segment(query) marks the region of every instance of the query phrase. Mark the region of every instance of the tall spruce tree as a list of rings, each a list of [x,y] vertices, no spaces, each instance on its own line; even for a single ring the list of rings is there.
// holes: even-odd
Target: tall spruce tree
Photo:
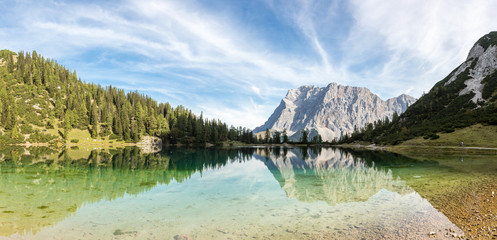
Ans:
[[[289,140],[288,137],[286,129],[284,129],[283,132],[283,143],[288,143]]]
[[[265,134],[265,143],[269,144],[271,139],[271,133],[269,129],[266,129]]]
[[[301,143],[306,144],[308,143],[308,134],[307,130],[303,129],[302,132]]]
[[[277,144],[281,143],[281,133],[279,131],[275,131],[274,138],[273,142]]]

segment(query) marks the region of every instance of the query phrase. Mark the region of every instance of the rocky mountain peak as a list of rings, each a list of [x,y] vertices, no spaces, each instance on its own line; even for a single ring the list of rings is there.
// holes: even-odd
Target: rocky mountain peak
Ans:
[[[469,53],[466,61],[459,66],[456,71],[450,74],[450,78],[445,82],[444,86],[451,84],[458,79],[464,79],[465,88],[459,91],[459,96],[474,93],[474,95],[471,99],[472,102],[477,103],[480,101],[486,101],[482,97],[482,92],[485,84],[481,81],[497,70],[497,32],[492,32],[479,39],[472,48]]]
[[[485,52],[485,50],[482,46],[477,43],[477,44],[474,45],[470,51],[466,60],[467,61],[471,60],[472,59],[476,59],[480,56]]]
[[[293,140],[298,140],[303,129],[309,130],[312,135],[320,134],[324,141],[330,141],[339,138],[343,135],[353,132],[355,128],[360,128],[379,119],[384,120],[386,117],[391,118],[394,112],[401,113],[405,111],[408,106],[414,103],[415,99],[404,94],[398,97],[384,101],[379,97],[366,88],[360,87],[345,86],[335,83],[331,83],[325,87],[319,87],[306,85],[295,89],[289,90],[287,94],[263,126],[258,127],[253,131],[256,133],[270,129],[274,131],[281,131],[286,130]]]

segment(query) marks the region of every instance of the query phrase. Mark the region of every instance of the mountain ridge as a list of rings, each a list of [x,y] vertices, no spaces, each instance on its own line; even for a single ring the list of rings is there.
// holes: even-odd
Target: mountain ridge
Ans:
[[[323,140],[330,141],[337,139],[346,134],[352,133],[356,129],[373,122],[387,118],[392,118],[394,112],[401,113],[411,104],[416,100],[413,97],[403,94],[398,97],[390,98],[385,101],[365,87],[359,87],[347,86],[332,82],[324,87],[318,87],[310,85],[305,85],[298,88],[289,90],[273,113],[263,125],[258,127],[253,130],[254,134],[268,129],[281,132],[286,130],[289,136],[294,135],[293,140],[299,141],[295,137],[301,130],[306,129],[310,130],[322,136]]]

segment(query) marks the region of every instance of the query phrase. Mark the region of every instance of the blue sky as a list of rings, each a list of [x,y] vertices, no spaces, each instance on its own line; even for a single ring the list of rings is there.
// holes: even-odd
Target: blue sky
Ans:
[[[116,86],[128,90],[138,90],[151,96],[160,102],[170,102],[173,106],[181,104],[209,118],[218,118],[230,124],[252,128],[262,125],[290,89],[305,85],[325,86],[332,82],[347,85],[366,87],[384,99],[407,93],[417,98],[462,62],[473,44],[481,36],[497,28],[495,16],[497,1],[480,0],[434,1],[358,0],[343,1],[283,0],[260,0],[240,1],[236,0],[182,1],[134,0],[112,1],[51,1],[0,1],[0,49],[36,51],[46,57],[55,59],[61,64],[75,70],[84,81]]]

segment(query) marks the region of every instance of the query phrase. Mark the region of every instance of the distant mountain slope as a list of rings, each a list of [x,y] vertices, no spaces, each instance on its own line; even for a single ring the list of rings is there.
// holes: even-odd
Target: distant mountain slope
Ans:
[[[327,86],[321,88],[313,86],[302,86],[297,89],[289,90],[287,94],[264,125],[254,129],[255,133],[261,132],[267,129],[281,132],[286,129],[288,135],[294,135],[294,140],[298,140],[301,130],[306,129],[311,130],[311,135],[319,133],[324,141],[331,141],[339,138],[343,135],[352,133],[355,128],[360,128],[370,123],[387,118],[391,118],[395,112],[400,113],[404,112],[406,108],[417,100],[411,96],[404,95],[384,101],[374,94],[367,88],[346,86],[340,85],[336,83],[332,83]]]
[[[437,138],[436,132],[451,132],[458,128],[469,126],[477,123],[490,124],[497,124],[497,32],[491,32],[478,40],[471,49],[466,60],[449,74],[446,78],[435,84],[433,88],[405,111],[398,120],[386,126],[380,126],[366,136],[359,134],[345,141],[366,140],[382,143],[394,144],[418,136],[425,136],[425,138]]]

